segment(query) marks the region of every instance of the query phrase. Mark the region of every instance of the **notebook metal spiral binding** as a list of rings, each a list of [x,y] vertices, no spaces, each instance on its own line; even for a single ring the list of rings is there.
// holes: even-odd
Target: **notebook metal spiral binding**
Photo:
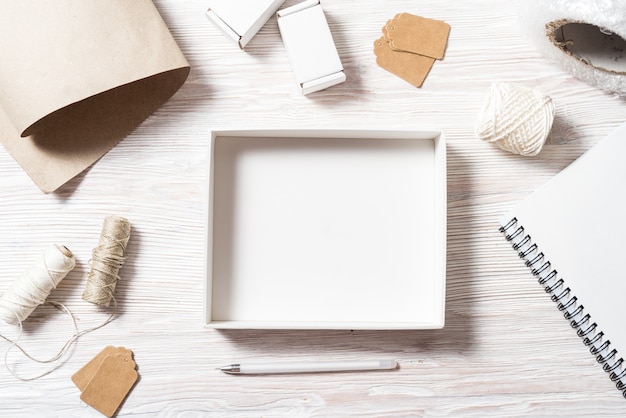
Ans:
[[[539,248],[537,244],[532,242],[531,236],[525,232],[524,226],[519,225],[518,219],[514,217],[503,226],[499,230],[517,253],[520,258],[525,261],[525,265],[530,268],[533,275],[544,288],[545,292],[550,295],[552,301],[556,303],[559,310],[569,322],[571,327],[576,330],[577,334],[595,357],[597,361],[626,399],[626,366],[623,358],[619,357],[617,350],[610,348],[610,340],[604,338],[604,334],[592,320],[591,315],[584,312],[584,307],[566,286],[565,280],[559,277],[557,270],[553,268],[550,262]]]

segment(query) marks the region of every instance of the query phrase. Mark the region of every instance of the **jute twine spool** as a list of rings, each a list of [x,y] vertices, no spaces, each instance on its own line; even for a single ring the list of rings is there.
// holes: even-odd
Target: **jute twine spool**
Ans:
[[[493,143],[502,149],[519,155],[530,156],[537,155],[541,150],[552,127],[555,114],[555,107],[550,97],[544,96],[538,91],[501,82],[493,83],[480,113],[475,132],[480,139]]]
[[[20,324],[34,311],[36,307],[44,303],[50,293],[75,266],[75,260],[71,251],[64,246],[52,245],[46,249],[40,258],[32,265],[26,269],[18,280],[14,281],[11,287],[0,298],[0,318],[7,323],[15,325]]]
[[[99,241],[98,246],[93,249],[92,258],[90,262],[91,268],[87,276],[87,282],[82,297],[86,301],[93,303],[99,306],[109,306],[111,301],[114,297],[115,290],[117,282],[120,278],[118,273],[125,260],[125,250],[130,237],[130,222],[125,218],[118,216],[109,216],[104,219],[101,235]]]
[[[50,293],[76,264],[73,254],[66,247],[54,245],[48,248],[38,262],[27,269],[5,294],[0,297],[0,319],[10,324],[16,324],[20,327],[16,337],[9,337],[0,333],[0,339],[6,340],[10,344],[4,355],[4,364],[7,371],[17,379],[25,381],[35,380],[50,373],[63,364],[62,359],[69,353],[73,343],[81,336],[105,326],[114,319],[115,314],[113,311],[102,323],[87,329],[79,330],[76,319],[70,309],[61,303],[47,299]],[[25,350],[19,343],[23,333],[23,322],[35,308],[44,303],[54,306],[68,315],[71,321],[73,331],[62,346],[52,357],[45,359],[36,358]],[[25,357],[37,363],[51,365],[41,373],[32,376],[26,377],[9,366],[9,354],[14,348],[19,350]],[[111,262],[106,254],[96,259],[102,259],[105,265],[109,265]],[[118,246],[125,248],[128,238],[119,240]],[[102,232],[104,236],[115,236],[115,234]],[[110,246],[103,245],[103,251]],[[115,260],[119,260],[119,257],[111,257]],[[129,226],[124,229],[129,232]],[[104,230],[110,230],[105,226]]]

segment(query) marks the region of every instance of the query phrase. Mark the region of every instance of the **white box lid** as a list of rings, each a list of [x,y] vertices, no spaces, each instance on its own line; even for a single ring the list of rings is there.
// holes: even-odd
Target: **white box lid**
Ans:
[[[322,7],[317,0],[312,0],[278,11],[278,23],[284,45],[289,57],[297,82],[301,85],[323,79],[333,78],[333,84],[345,81],[342,64],[338,53]]]
[[[242,50],[252,38],[284,2],[286,0],[212,0],[206,15],[230,37],[237,41]]]

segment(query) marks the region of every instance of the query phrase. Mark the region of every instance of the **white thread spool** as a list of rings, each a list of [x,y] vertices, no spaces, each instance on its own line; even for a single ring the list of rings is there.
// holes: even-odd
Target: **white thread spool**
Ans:
[[[15,281],[5,294],[0,297],[0,319],[10,324],[21,324],[34,310],[38,306],[44,303],[49,294],[59,283],[75,266],[75,259],[70,250],[63,246],[53,245],[46,249],[37,262],[24,271],[21,277]]]
[[[507,151],[526,156],[534,156],[540,152],[552,127],[555,114],[555,108],[551,98],[543,95],[534,89],[516,86],[501,82],[497,82],[492,84],[480,114],[475,131],[476,136],[483,140],[490,142]]]

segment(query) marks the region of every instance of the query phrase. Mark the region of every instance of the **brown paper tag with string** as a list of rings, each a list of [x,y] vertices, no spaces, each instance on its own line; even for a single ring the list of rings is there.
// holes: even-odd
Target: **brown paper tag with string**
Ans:
[[[374,52],[377,58],[376,61],[379,66],[388,71],[403,79],[416,87],[421,87],[435,61],[434,58],[407,52],[395,51],[391,49],[388,42],[382,37],[374,42]]]

